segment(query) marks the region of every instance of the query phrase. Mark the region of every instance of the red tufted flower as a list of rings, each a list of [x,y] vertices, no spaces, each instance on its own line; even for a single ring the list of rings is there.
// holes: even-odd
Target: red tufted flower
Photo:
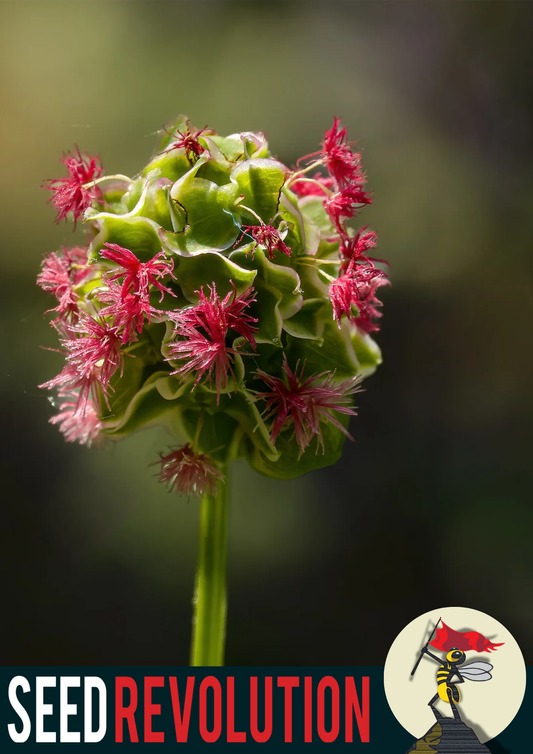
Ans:
[[[355,184],[351,184],[346,186],[338,192],[333,194],[324,200],[323,204],[331,220],[337,228],[341,235],[345,233],[342,223],[342,219],[350,218],[354,216],[359,207],[365,205],[372,203],[372,197],[363,189],[362,185]]]
[[[238,245],[248,230],[256,245],[267,251],[270,261],[276,259],[275,252],[279,251],[287,256],[291,256],[292,250],[284,242],[282,235],[279,230],[270,225],[263,223],[259,225],[242,225],[243,232],[234,245],[234,247]]]
[[[149,298],[129,293],[123,294],[122,288],[118,283],[109,281],[106,289],[98,291],[98,300],[105,305],[99,312],[99,316],[103,318],[111,318],[113,328],[120,336],[122,344],[131,343],[137,339],[136,333],[141,333],[146,319],[150,323],[153,315],[157,315],[160,311],[151,305]]]
[[[159,481],[169,484],[170,489],[186,495],[193,494],[202,495],[206,494],[215,495],[217,490],[217,481],[224,481],[224,476],[214,463],[207,455],[195,453],[190,444],[184,446],[166,455],[160,454],[160,464]]]
[[[207,126],[199,130],[196,130],[189,128],[184,132],[177,130],[175,134],[168,132],[175,141],[164,152],[168,152],[178,148],[183,148],[189,161],[192,163],[196,162],[200,155],[207,150],[199,143],[199,137],[206,131],[210,130]]]
[[[53,252],[45,256],[42,263],[42,270],[37,279],[37,283],[43,290],[53,293],[59,302],[58,306],[48,311],[57,311],[59,316],[54,320],[76,321],[78,312],[78,295],[74,291],[74,286],[79,284],[87,274],[87,249],[83,247],[75,247],[71,248],[65,248],[60,252]]]
[[[53,192],[53,196],[49,200],[57,210],[56,222],[60,222],[70,212],[74,213],[74,224],[83,214],[93,201],[100,198],[101,194],[98,186],[88,184],[100,177],[103,169],[100,163],[99,157],[93,157],[82,154],[77,148],[77,155],[73,156],[68,154],[61,160],[67,168],[68,174],[67,178],[50,179],[46,180],[42,187]]]
[[[85,312],[81,312],[78,323],[69,327],[67,336],[61,339],[61,344],[66,352],[67,364],[59,375],[40,386],[49,389],[58,387],[62,390],[79,390],[76,410],[84,415],[88,407],[90,394],[96,404],[98,402],[100,389],[105,399],[110,389],[110,380],[116,371],[123,368],[123,354],[121,350],[121,342],[114,325],[93,318]]]
[[[83,415],[78,409],[78,394],[74,391],[67,390],[60,393],[60,397],[64,399],[59,408],[59,413],[50,419],[50,423],[59,425],[59,428],[68,442],[77,442],[89,446],[98,444],[100,437],[99,433],[103,426],[98,417],[91,402],[87,401]]]
[[[159,282],[158,278],[170,275],[174,280],[173,269],[173,261],[166,259],[163,250],[143,264],[133,252],[116,244],[105,244],[100,253],[105,259],[118,265],[118,269],[107,271],[104,276],[109,288],[98,294],[99,301],[109,305],[100,311],[101,316],[112,317],[116,330],[121,332],[122,343],[130,342],[135,339],[135,332],[141,333],[144,325],[145,317],[150,323],[152,315],[157,314],[158,310],[150,304],[150,289],[152,285],[160,291],[160,302],[166,293],[176,297],[173,291]],[[122,286],[116,282],[123,278]]]
[[[345,273],[330,284],[329,291],[330,299],[333,306],[333,317],[340,323],[342,316],[344,315],[366,333],[379,330],[380,329],[372,320],[383,316],[377,307],[381,306],[381,302],[376,298],[376,292],[378,288],[389,283],[386,273],[378,269],[371,263],[358,263],[355,256],[350,262]]]
[[[298,162],[317,157],[322,160],[330,175],[341,187],[353,182],[358,183],[365,182],[361,164],[361,154],[352,151],[351,144],[346,141],[346,128],[340,129],[340,118],[334,118],[334,126],[326,132],[322,145],[322,149],[302,158]]]
[[[368,225],[361,229],[351,238],[345,234],[341,237],[340,250],[342,261],[342,265],[345,270],[349,263],[353,259],[365,261],[371,260],[374,261],[383,261],[368,257],[366,252],[375,247],[377,243],[377,234],[373,231],[367,231]]]
[[[174,292],[160,283],[158,279],[169,274],[174,280],[173,269],[173,261],[166,259],[164,251],[160,251],[151,259],[143,264],[133,252],[116,244],[105,243],[100,253],[103,258],[118,264],[118,270],[112,270],[104,274],[108,281],[116,281],[123,277],[122,292],[124,296],[128,293],[136,294],[144,298],[149,298],[151,284],[161,292],[160,300],[162,300],[165,292],[176,297]]]
[[[202,288],[197,292],[200,298],[198,305],[174,312],[168,312],[169,316],[176,324],[176,333],[180,338],[169,345],[168,350],[169,355],[168,360],[187,359],[187,362],[171,374],[186,374],[192,371],[197,371],[195,386],[206,375],[210,384],[214,371],[217,394],[219,400],[221,390],[226,387],[229,376],[232,372],[232,356],[238,351],[226,344],[226,338],[230,329],[242,337],[255,349],[256,345],[254,336],[256,319],[244,311],[254,300],[254,289],[250,288],[238,297],[234,288],[221,302],[214,283],[210,290],[210,298],[206,297]]]
[[[320,445],[325,450],[321,427],[321,422],[329,422],[339,429],[348,437],[352,439],[333,411],[348,415],[355,415],[355,411],[351,406],[351,396],[359,390],[360,375],[335,385],[332,373],[325,372],[303,379],[305,362],[298,375],[299,361],[293,373],[285,356],[283,369],[284,379],[272,376],[262,370],[257,370],[256,374],[267,384],[271,391],[257,393],[257,398],[266,400],[265,419],[275,417],[271,429],[271,441],[274,445],[280,432],[292,426],[301,454],[317,436],[317,452]]]

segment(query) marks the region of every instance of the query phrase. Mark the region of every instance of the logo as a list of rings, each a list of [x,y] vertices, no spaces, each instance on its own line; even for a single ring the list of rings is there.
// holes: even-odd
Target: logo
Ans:
[[[418,617],[402,630],[390,648],[384,668],[385,693],[390,707],[397,720],[416,739],[409,751],[441,752],[446,751],[468,751],[474,754],[490,752],[484,744],[498,735],[511,723],[521,706],[526,686],[526,668],[519,646],[508,630],[491,616],[471,608],[448,607],[431,611]]]

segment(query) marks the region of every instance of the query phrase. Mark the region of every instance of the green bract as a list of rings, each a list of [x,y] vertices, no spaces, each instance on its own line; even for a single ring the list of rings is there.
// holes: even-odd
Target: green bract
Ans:
[[[79,310],[106,321],[105,296],[115,265],[100,254],[107,244],[116,244],[146,263],[162,252],[173,263],[172,274],[160,278],[166,292],[152,286],[149,303],[155,310],[131,340],[122,343],[123,367],[115,369],[105,393],[97,391],[100,434],[117,440],[152,424],[165,424],[181,443],[191,443],[197,453],[206,454],[219,464],[243,456],[257,471],[272,477],[287,479],[338,461],[346,434],[333,422],[321,421],[322,444],[313,441],[303,453],[292,423],[273,433],[274,416],[267,414],[265,398],[258,395],[269,390],[257,371],[285,380],[284,364],[308,378],[328,372],[334,384],[372,373],[381,360],[379,348],[370,336],[346,318],[334,321],[328,282],[340,276],[339,236],[324,207],[323,196],[298,196],[290,187],[292,171],[271,156],[262,133],[242,133],[223,138],[206,129],[197,133],[183,116],[166,128],[156,155],[133,181],[98,182],[100,194],[94,197],[83,218],[93,231],[89,252],[90,274],[75,288]],[[181,337],[174,316],[186,308],[198,305],[200,293],[239,296],[253,288],[254,295],[246,314],[257,319],[254,331],[256,346],[230,329],[226,340],[231,366],[226,384],[217,386],[207,373],[198,380],[196,370],[183,369],[185,361],[174,357],[169,346]],[[253,234],[264,225],[275,229],[290,253],[271,249]],[[197,152],[180,145],[179,136],[196,133]],[[332,411],[341,426],[347,428],[348,416]]]

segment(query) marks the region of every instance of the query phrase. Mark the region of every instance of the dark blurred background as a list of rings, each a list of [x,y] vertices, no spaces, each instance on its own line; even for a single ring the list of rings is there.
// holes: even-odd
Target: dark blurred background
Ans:
[[[198,502],[169,495],[157,482],[151,464],[170,441],[163,430],[150,430],[101,451],[67,444],[49,420],[53,409],[38,385],[61,371],[61,356],[41,348],[58,345],[42,313],[54,303],[34,284],[42,255],[82,238],[69,224],[56,225],[41,182],[63,174],[61,153],[74,147],[101,155],[107,173],[136,174],[152,154],[155,131],[180,112],[225,134],[243,130],[265,130],[274,154],[289,165],[316,148],[334,115],[342,117],[352,139],[359,139],[375,201],[359,218],[379,233],[379,254],[391,261],[392,288],[384,290],[383,330],[377,335],[385,363],[367,382],[341,463],[289,483],[260,477],[243,463],[234,464],[230,519],[228,665],[382,665],[392,640],[406,624],[424,611],[451,604],[487,611],[507,626],[533,664],[532,352],[533,52],[533,4],[516,2],[269,2],[191,1],[0,2],[1,111],[0,144],[2,403],[1,663],[146,665],[187,664],[198,523]]]

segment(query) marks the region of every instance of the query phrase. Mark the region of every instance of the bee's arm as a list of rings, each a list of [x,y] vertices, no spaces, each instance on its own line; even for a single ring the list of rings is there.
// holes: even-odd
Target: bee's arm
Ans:
[[[456,669],[454,674],[459,680],[454,681],[454,683],[463,683],[465,680],[461,675],[459,671],[457,670]],[[450,679],[451,681],[451,678]]]

